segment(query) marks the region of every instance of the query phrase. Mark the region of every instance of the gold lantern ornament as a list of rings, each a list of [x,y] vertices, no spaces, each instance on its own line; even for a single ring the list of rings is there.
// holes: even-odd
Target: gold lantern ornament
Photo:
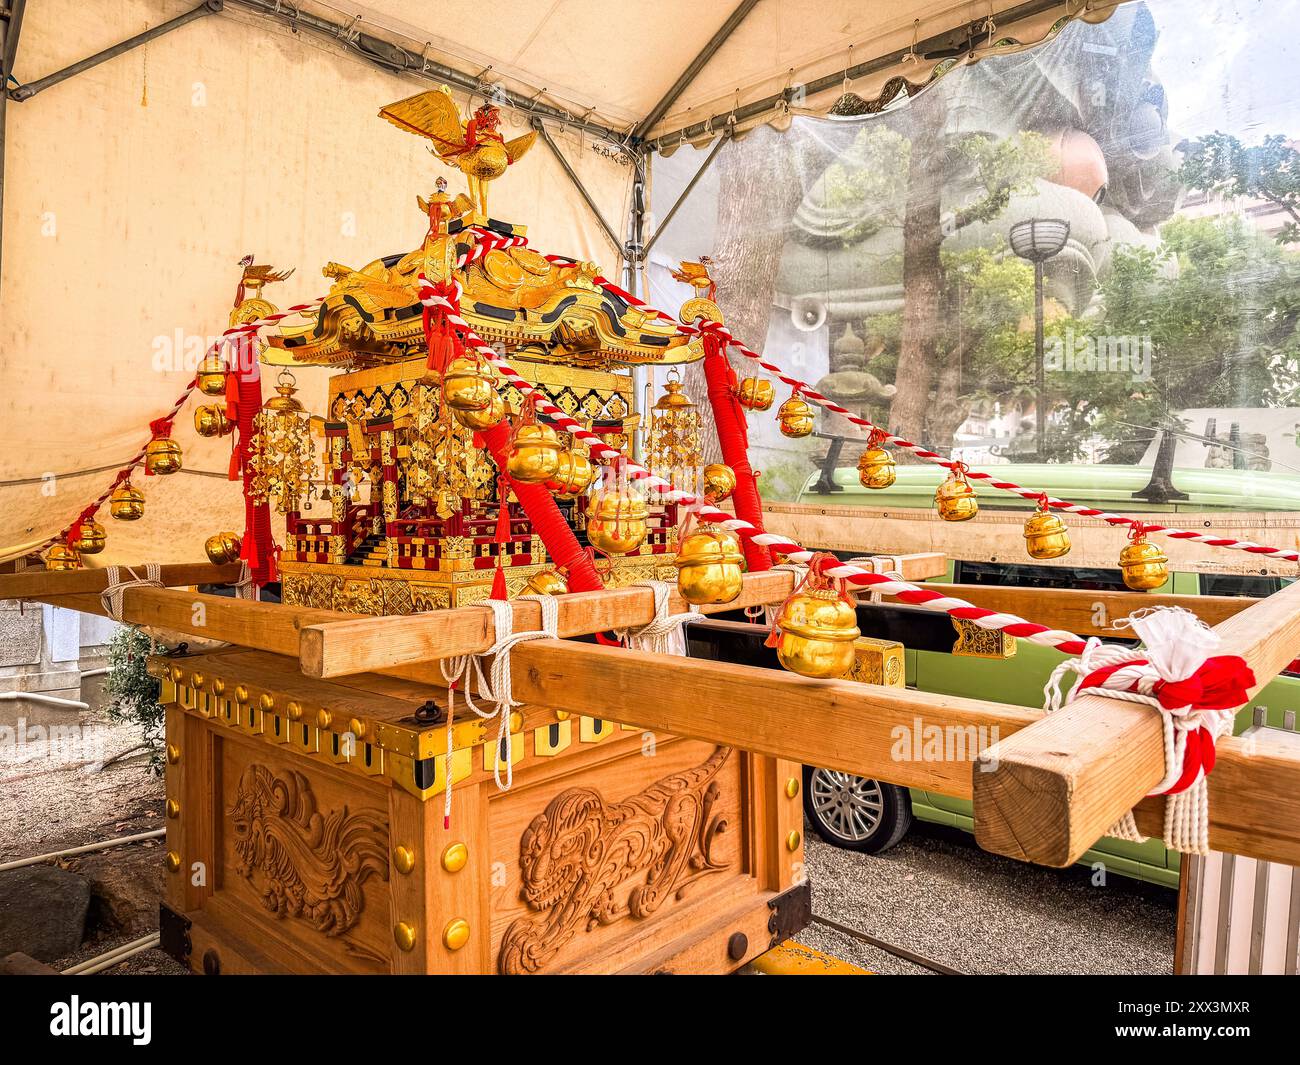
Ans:
[[[216,404],[206,404],[196,407],[194,415],[194,425],[196,433],[200,436],[206,438],[211,438],[225,436],[234,430],[234,424],[227,416],[223,407]]]
[[[502,421],[506,414],[505,402],[494,388],[486,405],[477,409],[452,408],[454,417],[463,426],[475,432],[482,432],[492,428]]]
[[[214,565],[223,565],[239,560],[242,548],[242,541],[240,536],[233,532],[220,532],[208,538],[205,542],[205,550],[208,558]]]
[[[276,395],[266,401],[253,419],[253,437],[250,449],[249,465],[252,470],[251,495],[255,502],[273,501],[281,514],[297,512],[304,501],[314,497],[315,454],[310,432],[310,417],[296,396],[296,381],[289,371],[283,369],[277,379]]]
[[[68,545],[81,555],[96,554],[102,552],[106,544],[107,535],[103,526],[92,518],[88,518],[80,523],[77,533],[68,541]]]
[[[451,360],[443,373],[442,382],[443,397],[447,406],[454,411],[482,411],[489,407],[497,390],[492,374],[480,360],[467,356],[460,356]]]
[[[832,555],[814,559],[804,581],[778,610],[770,643],[776,647],[780,663],[787,670],[809,678],[830,679],[846,676],[855,663],[855,642],[860,636],[854,605],[846,593],[821,573],[821,565],[836,563]]]
[[[45,566],[48,571],[69,571],[81,568],[81,558],[79,552],[74,548],[63,542],[59,542],[51,546],[44,557]]]
[[[646,444],[648,463],[651,472],[678,487],[690,490],[698,482],[703,461],[700,413],[696,405],[686,394],[678,371],[674,367],[668,371],[664,394],[650,407]]]
[[[859,458],[858,465],[859,480],[863,487],[876,490],[888,488],[896,482],[896,463],[891,453],[882,446],[887,438],[885,433],[878,428],[873,430],[868,440],[868,446]]]
[[[707,500],[715,505],[731,496],[737,484],[735,472],[730,466],[720,463],[713,463],[705,466],[703,472],[703,493]]]
[[[1026,550],[1031,558],[1041,560],[1058,558],[1068,554],[1071,549],[1071,543],[1066,525],[1061,518],[1050,510],[1046,494],[1040,496],[1035,513],[1026,521],[1023,534],[1026,541]]]
[[[599,493],[589,507],[586,529],[589,544],[608,554],[626,554],[639,548],[647,536],[647,504],[639,495],[624,486]]]
[[[1119,562],[1125,586],[1136,591],[1149,591],[1161,587],[1168,580],[1168,557],[1155,545],[1145,539],[1145,526],[1138,522],[1131,527],[1129,534],[1130,543],[1121,550]]]
[[[775,392],[772,383],[764,379],[751,377],[742,379],[736,389],[736,398],[740,405],[747,410],[766,411],[770,409],[774,401]]]
[[[678,589],[684,599],[692,605],[732,603],[739,595],[743,585],[743,556],[737,535],[727,530],[710,526],[701,526],[682,539],[674,564],[678,572]]]
[[[579,450],[567,449],[560,452],[558,466],[548,485],[554,493],[562,498],[573,498],[583,493],[591,484],[595,476],[595,468],[586,454]]]
[[[109,507],[111,517],[118,520],[129,521],[137,520],[143,516],[145,500],[143,494],[132,485],[129,479],[127,479],[111,492],[109,499]]]
[[[146,445],[145,458],[146,470],[156,475],[168,475],[181,471],[183,463],[181,446],[169,437],[159,436],[154,438]]]
[[[197,386],[202,393],[209,396],[223,396],[226,391],[226,367],[222,356],[217,352],[213,351],[208,353],[201,361],[197,369]]]
[[[557,434],[551,426],[533,421],[532,406],[527,406],[520,425],[515,428],[507,461],[507,471],[512,478],[523,483],[540,484],[551,480],[559,470],[561,450]]]
[[[949,476],[940,485],[936,491],[935,498],[939,515],[945,521],[965,521],[974,517],[978,512],[978,500],[966,477],[967,469],[964,463],[956,462],[951,465]]]
[[[777,416],[780,431],[785,437],[797,439],[809,436],[814,431],[815,415],[813,410],[797,390],[779,407]]]
[[[567,594],[569,590],[566,578],[560,570],[546,570],[534,574],[526,584],[524,594],[531,595],[554,596]]]

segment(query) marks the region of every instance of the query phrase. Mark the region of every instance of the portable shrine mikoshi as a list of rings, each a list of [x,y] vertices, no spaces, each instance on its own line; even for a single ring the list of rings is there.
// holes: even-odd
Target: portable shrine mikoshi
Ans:
[[[167,710],[167,885],[162,943],[196,970],[210,972],[723,972],[737,969],[797,933],[811,913],[802,860],[801,765],[821,766],[974,799],[976,839],[989,850],[1051,865],[1070,865],[1107,830],[1160,833],[1177,845],[1300,863],[1300,757],[1226,736],[1231,712],[1300,654],[1300,588],[1254,604],[1138,593],[1087,593],[1088,605],[1054,591],[916,586],[945,569],[934,552],[842,561],[763,530],[761,502],[746,450],[745,416],[774,406],[772,383],[731,372],[730,348],[792,388],[776,413],[787,436],[811,433],[814,403],[873,430],[861,473],[868,487],[892,481],[888,444],[949,468],[935,503],[945,521],[977,517],[975,482],[1040,500],[1023,534],[1031,557],[1056,557],[1070,548],[1062,514],[1081,513],[1132,529],[1123,563],[1131,588],[1154,588],[1164,555],[1147,537],[1162,533],[1294,561],[1294,552],[1145,526],[970,471],[854,417],[730,336],[706,264],[682,264],[697,293],[673,320],[605,280],[594,265],[533,251],[522,228],[487,214],[488,185],[529,148],[532,136],[504,142],[489,105],[463,123],[448,93],[436,90],[384,107],[383,118],[434,141],[440,156],[466,173],[474,200],[438,189],[420,203],[429,227],[419,248],[353,269],[331,262],[324,298],[279,312],[262,291],[289,274],[247,260],[229,331],[134,462],[51,544],[46,571],[0,575],[0,596],[44,600],[225,644],[151,658]],[[141,462],[160,475],[181,465],[168,429],[194,389],[219,398],[194,414],[201,433],[232,436],[246,503],[246,529],[208,540],[209,565],[85,571],[79,557],[103,548],[98,508],[130,521],[144,505],[129,476]],[[860,635],[883,597],[952,619],[959,651],[983,655],[1019,638],[1075,656],[1057,672],[1082,680],[1051,713],[904,689],[901,644]],[[638,413],[628,366],[702,363],[710,418],[671,380],[661,400]],[[327,412],[316,423],[294,392],[292,365],[333,367]],[[1104,597],[1111,617],[1162,607],[1134,623],[1144,648],[1101,646],[1093,605]],[[898,734],[971,737],[971,743],[899,754]],[[711,657],[682,658],[686,622],[711,635]],[[725,463],[703,467],[699,440],[716,430]],[[258,362],[281,368],[274,395],[264,402]],[[279,578],[283,603],[258,602],[249,592]],[[322,478],[329,517],[304,513]],[[182,589],[236,582],[237,598]],[[272,509],[284,515],[284,547],[272,543]],[[772,628],[738,613],[768,607]],[[323,478],[316,475],[316,433],[323,437]]]

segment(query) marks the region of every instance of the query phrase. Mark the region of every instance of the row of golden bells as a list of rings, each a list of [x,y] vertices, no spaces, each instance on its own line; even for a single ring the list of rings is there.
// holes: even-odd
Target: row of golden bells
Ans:
[[[809,436],[815,428],[815,411],[796,391],[778,408],[777,415],[779,431],[788,438],[797,439]],[[775,399],[773,383],[764,379],[751,377],[741,380],[735,390],[736,401],[746,410],[763,412],[770,409]]]

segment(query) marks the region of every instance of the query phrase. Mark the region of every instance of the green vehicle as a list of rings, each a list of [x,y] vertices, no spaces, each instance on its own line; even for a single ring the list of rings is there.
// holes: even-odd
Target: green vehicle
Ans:
[[[1189,498],[1160,505],[1133,499],[1151,481],[1151,468],[1134,466],[1005,465],[994,468],[999,476],[1016,483],[1041,487],[1057,497],[1126,514],[1227,511],[1300,511],[1296,475],[1237,470],[1174,469],[1172,483]],[[974,831],[970,801],[813,767],[804,767],[804,810],[821,837],[833,845],[868,853],[881,853],[899,842],[916,819]],[[906,638],[906,683],[917,690],[1041,707],[1044,684],[1060,654],[1021,641],[1014,660],[987,660],[910,647]],[[900,466],[895,485],[873,492],[859,486],[856,469],[835,469],[832,481],[842,490],[827,494],[822,476],[811,477],[797,501],[806,504],[884,508],[929,508],[944,472],[936,467]],[[1124,590],[1118,569],[1088,568],[949,560],[945,583]],[[1107,871],[1170,887],[1178,886],[1181,856],[1154,838],[1141,845],[1106,837],[1082,857],[1081,864],[1103,863]],[[1289,577],[1174,572],[1162,593],[1263,597],[1283,588]],[[1251,726],[1256,706],[1264,707],[1266,723],[1281,727],[1284,713],[1300,709],[1300,677],[1283,674],[1266,687],[1238,715],[1237,732]],[[979,493],[982,509],[1029,511],[1034,503],[990,488]],[[900,544],[881,544],[851,554],[891,553],[906,549]],[[1292,533],[1278,530],[1289,542]]]

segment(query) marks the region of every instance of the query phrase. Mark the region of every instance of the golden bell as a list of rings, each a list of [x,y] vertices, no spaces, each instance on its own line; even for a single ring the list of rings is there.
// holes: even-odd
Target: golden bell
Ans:
[[[978,501],[974,491],[965,479],[954,472],[936,490],[935,499],[940,517],[947,521],[964,521],[974,517],[978,512]]]
[[[777,620],[781,633],[777,649],[780,662],[784,668],[803,676],[814,678],[836,678],[845,676],[855,664],[855,641],[860,635],[854,608],[832,589],[813,589],[794,594],[785,604]]]
[[[223,360],[220,355],[215,352],[211,352],[202,359],[197,369],[197,384],[200,391],[209,396],[223,396],[226,391],[226,368]]]
[[[67,571],[81,568],[81,560],[80,555],[76,549],[64,543],[57,543],[51,546],[44,557],[46,569],[50,571]]]
[[[639,548],[647,534],[647,505],[640,496],[629,492],[607,492],[595,500],[589,509],[586,530],[589,543],[607,554],[625,554]]]
[[[1071,546],[1068,530],[1063,520],[1058,515],[1041,506],[1026,522],[1023,535],[1026,541],[1026,550],[1030,557],[1036,559],[1051,559],[1061,557],[1069,553]]]
[[[793,395],[778,408],[778,420],[781,433],[788,438],[805,438],[813,432],[815,417],[812,409],[807,402],[797,395]]]
[[[194,427],[199,436],[207,438],[225,436],[233,430],[234,424],[227,416],[223,407],[215,404],[200,405],[195,409],[194,418]]]
[[[205,550],[208,558],[214,565],[224,565],[238,560],[242,549],[242,542],[240,536],[232,532],[220,532],[205,540]]]
[[[1168,578],[1168,559],[1158,546],[1143,539],[1139,539],[1121,549],[1119,563],[1125,585],[1132,590],[1147,591],[1161,587]]]
[[[724,604],[734,601],[740,594],[743,584],[742,562],[743,558],[738,539],[735,534],[727,530],[701,527],[689,534],[681,543],[674,564],[678,571],[678,588],[683,598],[691,604]]]
[[[553,478],[559,468],[561,451],[556,433],[548,424],[523,424],[515,430],[507,463],[508,474],[515,480],[526,483],[543,483]]]
[[[113,490],[109,500],[110,513],[113,518],[127,521],[136,520],[142,517],[144,512],[144,496],[126,480],[117,488]]]
[[[454,416],[460,424],[474,431],[485,431],[494,427],[505,417],[506,410],[505,403],[500,394],[493,390],[487,406],[479,409],[467,409],[457,408],[453,409]]]
[[[81,555],[96,554],[103,551],[106,543],[107,535],[104,527],[92,518],[81,523],[77,536],[69,542],[69,546]]]
[[[885,489],[894,484],[896,479],[896,465],[892,454],[886,449],[879,447],[871,447],[864,451],[858,462],[859,479],[862,486],[871,489]]]
[[[146,469],[157,475],[168,475],[180,471],[182,467],[182,454],[180,445],[172,439],[159,437],[151,440],[146,447],[145,460]]]
[[[720,463],[712,463],[703,468],[703,490],[705,497],[715,504],[730,497],[736,486],[736,475],[730,466]]]
[[[525,585],[525,594],[554,596],[567,594],[569,589],[565,577],[559,572],[551,569],[534,574]]]
[[[476,360],[463,356],[453,359],[447,367],[442,380],[443,397],[448,407],[457,411],[482,410],[490,406],[492,396],[496,391],[494,380],[488,371]]]
[[[550,482],[553,492],[562,497],[574,497],[585,491],[593,481],[595,474],[595,468],[585,453],[568,450],[560,451],[558,468]]]
[[[765,411],[769,409],[774,401],[774,387],[770,381],[759,378],[745,378],[740,382],[736,392],[736,397],[741,406],[748,410]]]

